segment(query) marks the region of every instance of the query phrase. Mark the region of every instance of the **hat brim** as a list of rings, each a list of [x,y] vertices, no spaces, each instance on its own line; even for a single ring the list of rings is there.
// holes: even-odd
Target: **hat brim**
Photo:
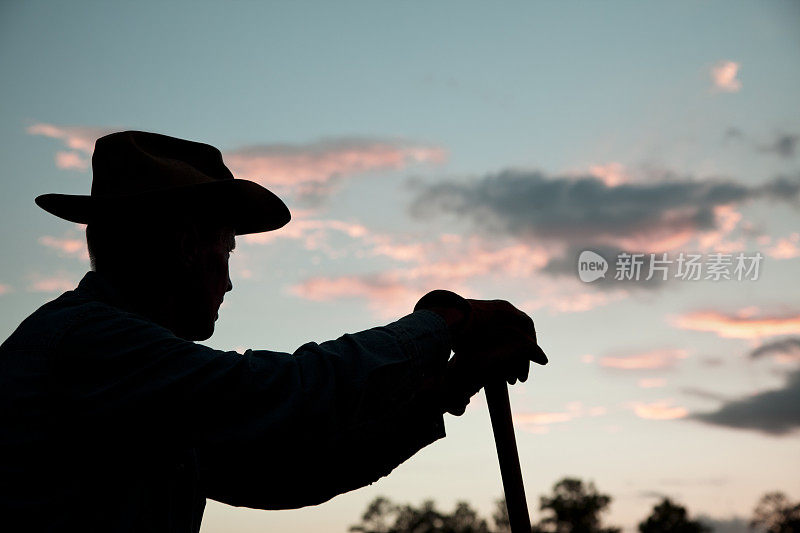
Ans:
[[[112,218],[116,215],[130,216],[132,209],[135,216],[147,217],[167,213],[188,213],[199,218],[231,225],[239,235],[270,231],[282,227],[290,221],[292,215],[284,202],[273,193],[255,182],[239,179],[229,179],[132,195],[108,197],[95,197],[87,195],[47,194],[36,197],[35,201],[38,206],[57,217],[76,223],[88,224],[94,221]]]

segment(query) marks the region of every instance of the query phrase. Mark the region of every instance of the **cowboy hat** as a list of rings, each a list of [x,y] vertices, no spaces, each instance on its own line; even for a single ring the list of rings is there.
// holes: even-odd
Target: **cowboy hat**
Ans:
[[[37,205],[52,214],[69,221],[85,224],[96,221],[132,216],[145,217],[168,213],[184,212],[200,217],[230,224],[238,235],[275,230],[289,222],[291,215],[285,203],[269,190],[254,182],[235,178],[223,162],[221,152],[213,146],[154,133],[135,131],[124,131],[110,134],[97,139],[92,159],[93,178],[90,195],[44,194],[34,199]]]

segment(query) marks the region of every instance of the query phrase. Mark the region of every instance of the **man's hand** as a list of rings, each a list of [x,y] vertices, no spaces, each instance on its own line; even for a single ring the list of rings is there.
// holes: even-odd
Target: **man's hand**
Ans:
[[[549,361],[538,345],[534,325],[531,318],[505,300],[467,300],[449,291],[437,290],[427,294],[416,304],[415,309],[429,309],[442,315],[448,323],[453,339],[454,356],[449,360],[442,385],[442,404],[445,410],[455,415],[463,414],[469,399],[485,385],[502,379],[513,385],[518,380],[523,382],[528,378],[530,361],[543,365]]]

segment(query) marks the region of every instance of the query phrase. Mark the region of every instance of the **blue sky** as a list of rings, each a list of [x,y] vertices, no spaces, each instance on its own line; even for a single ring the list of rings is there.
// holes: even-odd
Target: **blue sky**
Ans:
[[[564,474],[590,478],[615,497],[609,522],[631,527],[648,513],[658,494],[672,495],[694,512],[719,517],[747,515],[762,492],[779,489],[800,498],[797,411],[778,427],[697,416],[734,408],[737,401],[760,401],[771,389],[796,398],[800,317],[795,279],[800,255],[798,199],[800,112],[800,6],[795,2],[571,2],[490,4],[461,2],[263,2],[138,4],[7,2],[0,7],[0,110],[2,244],[7,252],[0,257],[0,332],[7,336],[26,315],[77,282],[87,269],[81,229],[37,209],[32,198],[47,192],[86,194],[92,182],[89,161],[93,139],[107,130],[139,129],[207,142],[220,148],[237,177],[257,180],[285,198],[295,217],[285,229],[260,239],[240,239],[232,260],[234,291],[227,299],[210,345],[226,349],[263,348],[291,351],[308,340],[323,340],[399,318],[428,289],[444,286],[474,297],[507,298],[532,314],[551,364],[511,392],[530,506]],[[462,418],[446,417],[448,438],[427,448],[380,483],[309,510],[261,513],[210,504],[203,531],[283,529],[345,531],[377,493],[402,502],[434,498],[445,507],[464,498],[487,514],[501,490],[485,404],[478,396]],[[578,280],[573,252],[577,250],[764,254],[761,275],[757,281],[680,281],[583,284]],[[736,198],[722,198],[714,184],[737,189]],[[750,354],[764,345],[776,347],[758,358]],[[779,177],[789,188],[775,192]]]

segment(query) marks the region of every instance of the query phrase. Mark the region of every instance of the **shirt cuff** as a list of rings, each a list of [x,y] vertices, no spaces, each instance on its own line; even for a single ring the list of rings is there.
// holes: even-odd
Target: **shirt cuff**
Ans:
[[[417,385],[421,385],[432,380],[436,381],[442,377],[451,353],[452,337],[444,318],[432,311],[424,309],[420,309],[390,325],[394,327],[401,342],[402,349],[409,359],[411,372],[417,381]]]

